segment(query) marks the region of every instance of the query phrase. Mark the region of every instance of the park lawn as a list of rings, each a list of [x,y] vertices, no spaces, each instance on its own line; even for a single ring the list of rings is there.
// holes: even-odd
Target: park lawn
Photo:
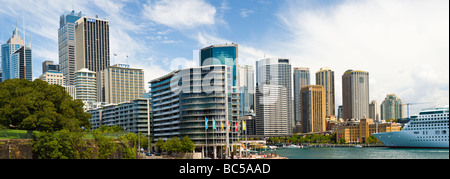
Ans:
[[[0,139],[32,139],[32,136],[30,136],[27,134],[27,130],[23,130],[9,129],[2,129],[4,130],[0,130]],[[40,133],[37,131],[33,131],[33,134]]]

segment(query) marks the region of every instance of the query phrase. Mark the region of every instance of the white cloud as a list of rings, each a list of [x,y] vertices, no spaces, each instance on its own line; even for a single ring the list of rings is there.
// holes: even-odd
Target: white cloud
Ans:
[[[241,9],[240,13],[241,17],[245,18],[254,13],[254,11],[253,10],[245,9]]]
[[[181,29],[188,29],[204,25],[215,25],[216,8],[203,0],[160,0],[158,1],[153,1],[148,4],[144,4],[144,8],[143,13],[144,17],[154,22],[168,26],[172,28]]]
[[[335,70],[336,90],[336,105],[341,104],[342,98],[341,84],[337,84],[343,73],[349,69],[369,71],[371,80],[370,89],[370,98],[376,100],[380,103],[388,93],[397,93],[404,102],[433,102],[441,104],[449,104],[448,90],[449,82],[449,1],[436,0],[432,1],[410,0],[394,0],[356,1],[348,0],[334,6],[320,8],[300,9],[298,2],[291,1],[280,9],[278,16],[283,26],[292,40],[287,42],[274,42],[274,46],[282,46],[278,49],[286,49],[282,52],[292,57],[294,66],[303,66],[310,67],[312,74],[319,70],[321,66],[328,66]],[[311,81],[315,81],[313,75]]]

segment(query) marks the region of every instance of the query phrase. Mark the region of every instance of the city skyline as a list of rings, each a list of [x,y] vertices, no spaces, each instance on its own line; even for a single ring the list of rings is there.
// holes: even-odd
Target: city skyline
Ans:
[[[386,94],[396,93],[406,103],[433,102],[427,105],[448,104],[448,62],[449,55],[448,48],[448,1],[276,1],[214,1],[195,0],[189,1],[93,1],[92,5],[87,6],[91,1],[66,2],[62,1],[19,1],[1,0],[5,7],[0,9],[2,38],[0,43],[4,44],[17,24],[22,38],[29,39],[33,35],[33,80],[40,76],[42,61],[51,60],[58,64],[58,31],[60,15],[76,10],[91,18],[97,16],[110,20],[111,40],[111,64],[126,63],[145,70],[145,83],[173,70],[171,64],[178,58],[184,58],[195,64],[199,60],[193,54],[204,47],[216,44],[235,43],[239,44],[239,65],[255,65],[254,61],[268,57],[290,58],[292,67],[308,67],[313,73],[326,66],[335,71],[336,108],[342,104],[342,82],[339,77],[348,69],[369,71],[370,75],[370,93],[369,100],[377,100],[380,105]],[[411,116],[420,109],[427,106],[411,106]],[[27,34],[23,38],[23,25]],[[315,81],[313,74],[310,81]]]

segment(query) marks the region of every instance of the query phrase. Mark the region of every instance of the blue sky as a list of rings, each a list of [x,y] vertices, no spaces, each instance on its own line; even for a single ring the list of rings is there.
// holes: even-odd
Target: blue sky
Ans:
[[[193,55],[198,50],[209,45],[235,42],[239,45],[239,63],[253,65],[256,60],[265,57],[281,57],[290,58],[294,67],[309,67],[312,75],[322,67],[329,67],[335,71],[336,105],[342,104],[341,76],[347,69],[364,70],[370,72],[370,99],[381,103],[387,94],[395,93],[405,102],[432,102],[436,105],[449,105],[449,1],[445,0],[264,0],[38,0],[0,0],[0,30],[2,34],[1,44],[11,36],[17,22],[23,38],[23,27],[25,23],[27,44],[32,34],[33,54],[33,77],[38,78],[42,73],[41,64],[44,60],[52,60],[58,63],[58,42],[59,15],[75,10],[91,17],[97,16],[110,20],[110,35],[111,55],[116,54],[111,63],[128,63],[133,67],[144,69],[146,82],[170,72],[180,64],[184,67],[195,66],[198,60]],[[314,74],[310,81],[315,82]]]

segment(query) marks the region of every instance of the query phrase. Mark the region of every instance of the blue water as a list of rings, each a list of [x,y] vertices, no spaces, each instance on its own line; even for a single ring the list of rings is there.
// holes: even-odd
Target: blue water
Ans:
[[[329,147],[327,148],[313,148],[291,149],[280,149],[275,152],[280,156],[285,157],[289,159],[449,159],[449,149],[398,149],[383,147],[365,147],[361,148],[349,147]]]

